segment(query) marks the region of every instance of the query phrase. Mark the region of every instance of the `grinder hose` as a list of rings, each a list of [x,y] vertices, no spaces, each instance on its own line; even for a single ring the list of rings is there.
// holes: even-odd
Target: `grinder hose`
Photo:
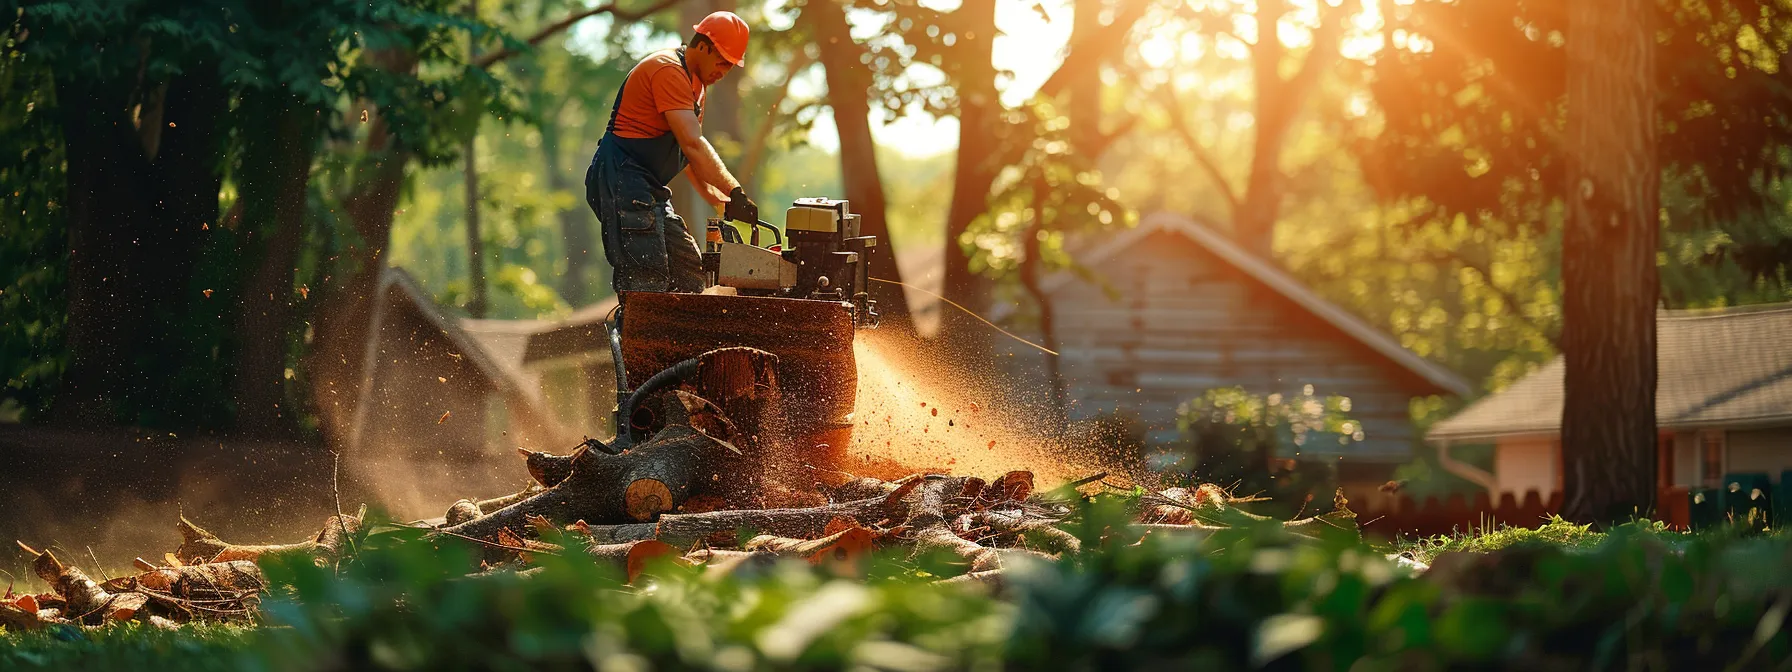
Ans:
[[[698,370],[699,358],[690,358],[677,363],[653,375],[625,399],[619,409],[619,429],[616,437],[617,451],[633,446],[632,425],[632,416],[639,404],[657,392],[681,383],[695,376]]]

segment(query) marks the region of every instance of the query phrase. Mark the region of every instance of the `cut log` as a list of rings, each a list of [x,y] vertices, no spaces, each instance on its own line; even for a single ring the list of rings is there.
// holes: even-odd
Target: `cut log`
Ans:
[[[461,499],[450,506],[444,518],[445,526],[454,526],[473,520],[483,515],[479,506],[471,500]]]
[[[1081,539],[1055,526],[1058,520],[1052,518],[1027,516],[1022,510],[1004,510],[983,512],[973,518],[972,525],[987,528],[1005,545],[1025,544],[1030,538],[1052,553],[1073,553],[1081,550]]]
[[[176,524],[184,540],[172,555],[178,561],[170,564],[198,564],[218,562],[243,561],[255,562],[265,555],[279,553],[308,553],[320,557],[329,557],[338,554],[345,534],[357,531],[360,525],[360,516],[332,516],[326,520],[323,530],[308,540],[290,544],[245,545],[226,542],[182,516]]]
[[[932,549],[946,550],[959,556],[969,563],[973,571],[999,568],[1000,559],[992,549],[962,538],[951,529],[949,522],[957,517],[966,506],[975,503],[984,488],[980,479],[961,477],[930,479],[908,495],[914,500],[907,518],[908,538],[919,550]]]
[[[523,457],[526,469],[532,478],[543,487],[551,487],[558,484],[571,474],[574,462],[586,448],[582,445],[571,454],[563,456],[545,452],[517,448],[518,453]]]
[[[132,617],[148,603],[148,597],[134,593],[110,593],[76,567],[63,564],[48,550],[40,552],[20,542],[18,546],[35,556],[32,565],[34,573],[50,585],[51,589],[66,601],[64,612],[70,620],[91,624],[98,624],[108,619],[125,620]]]
[[[1005,586],[1004,579],[1004,572],[1001,568],[983,571],[975,571],[935,582],[944,585],[978,585],[985,586],[999,594]]]
[[[44,624],[38,617],[36,610],[27,611],[11,604],[0,603],[0,631],[11,632],[19,632],[32,631],[42,628]]]
[[[220,562],[161,568],[136,576],[135,580],[142,588],[178,597],[200,599],[236,599],[249,594],[258,593],[266,588],[265,580],[256,563],[246,560]]]
[[[678,551],[671,545],[655,540],[642,540],[615,544],[592,544],[587,547],[587,552],[595,557],[605,559],[625,572],[628,582],[632,583],[653,559],[664,557],[678,557]]]
[[[523,490],[512,494],[474,502],[481,512],[491,512],[509,506],[542,492],[545,488],[539,485],[532,484]]]
[[[751,494],[759,485],[739,473],[740,456],[728,447],[682,423],[689,419],[688,407],[703,407],[709,403],[677,389],[664,401],[665,414],[674,421],[647,442],[614,456],[587,449],[578,453],[570,474],[558,484],[526,499],[470,521],[444,529],[451,534],[489,540],[504,528],[523,534],[528,516],[540,516],[561,525],[579,520],[610,524],[649,520],[663,512],[676,510],[686,499],[696,495],[713,494],[740,505],[752,505]]]

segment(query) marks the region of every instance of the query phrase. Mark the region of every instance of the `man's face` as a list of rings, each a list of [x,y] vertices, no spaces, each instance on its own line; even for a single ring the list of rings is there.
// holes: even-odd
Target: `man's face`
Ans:
[[[711,44],[700,44],[690,52],[694,57],[690,59],[694,72],[702,83],[706,86],[712,85],[719,81],[731,71],[734,66],[717,52]]]

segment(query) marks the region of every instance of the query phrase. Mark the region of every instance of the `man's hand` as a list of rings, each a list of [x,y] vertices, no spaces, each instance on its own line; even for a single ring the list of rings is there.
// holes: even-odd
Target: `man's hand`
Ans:
[[[758,209],[755,203],[747,197],[743,188],[735,187],[729,194],[729,200],[724,209],[724,216],[728,219],[748,223],[754,223],[758,221]]]

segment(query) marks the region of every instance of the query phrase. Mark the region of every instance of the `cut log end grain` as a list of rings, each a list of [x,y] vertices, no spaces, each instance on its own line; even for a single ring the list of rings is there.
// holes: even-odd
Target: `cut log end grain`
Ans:
[[[475,519],[483,515],[477,504],[470,500],[462,499],[455,502],[448,510],[444,518],[446,526],[458,525]]]
[[[592,544],[587,547],[587,552],[594,557],[604,559],[625,571],[628,580],[631,584],[644,572],[650,563],[659,558],[677,558],[680,554],[675,547],[658,540],[650,539],[613,544]]]
[[[674,504],[671,490],[665,483],[655,479],[640,479],[632,482],[627,486],[625,493],[625,510],[632,519],[643,522],[651,520],[659,514],[671,510]]]

